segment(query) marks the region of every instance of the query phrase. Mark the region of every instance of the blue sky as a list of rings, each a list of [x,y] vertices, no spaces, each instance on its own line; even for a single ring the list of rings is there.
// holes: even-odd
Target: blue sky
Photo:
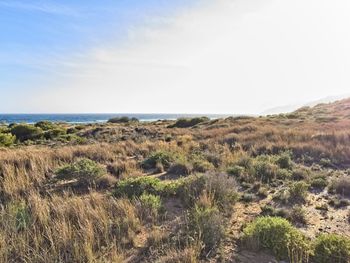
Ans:
[[[71,1],[65,0],[56,1],[44,0],[0,0],[0,90],[4,98],[8,97],[12,99],[19,97],[24,91],[28,94],[52,72],[57,70],[55,62],[60,63],[69,62],[70,58],[82,54],[93,47],[106,45],[112,40],[114,44],[120,43],[127,37],[129,29],[148,22],[150,17],[168,15],[174,12],[179,8],[190,5],[196,1],[180,0],[167,1],[163,0],[80,0]],[[6,111],[6,107],[1,107],[0,110]]]
[[[8,113],[93,112],[234,113],[256,113],[281,105],[294,105],[333,95],[349,93],[350,73],[350,1],[346,0],[230,0],[89,0],[61,1],[47,0],[0,0],[0,112]]]

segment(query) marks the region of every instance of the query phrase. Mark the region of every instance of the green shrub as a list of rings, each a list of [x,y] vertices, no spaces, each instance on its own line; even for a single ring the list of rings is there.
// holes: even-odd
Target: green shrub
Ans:
[[[257,179],[263,182],[268,183],[272,182],[277,176],[278,167],[274,164],[270,163],[269,161],[263,160],[257,160],[254,164],[255,176]]]
[[[122,117],[115,117],[108,120],[108,123],[124,123],[136,122],[140,121],[136,118],[131,118],[124,116]]]
[[[45,139],[50,140],[52,140],[58,138],[58,137],[66,135],[66,130],[62,128],[54,128],[56,129],[48,130],[44,133],[44,135]]]
[[[302,181],[298,182],[296,182],[291,185],[288,190],[289,194],[289,200],[294,201],[292,202],[302,203],[306,201],[308,195],[308,191],[309,185],[306,183]]]
[[[328,205],[324,203],[325,204],[316,205],[315,209],[320,210],[324,212],[327,212],[329,209]]]
[[[292,173],[292,179],[298,181],[302,180],[306,180],[310,177],[311,173],[311,171],[309,169],[305,168],[299,168],[301,167],[298,168],[293,170]]]
[[[77,144],[82,144],[86,143],[87,139],[79,136],[75,134],[63,134],[65,135],[61,135],[57,138],[55,138],[59,141],[64,142],[73,142]]]
[[[254,194],[244,193],[241,197],[241,198],[240,200],[247,203],[254,201],[256,198]]]
[[[242,176],[245,170],[243,167],[237,165],[233,165],[235,166],[232,166],[227,169],[227,173],[232,176],[237,177],[238,177],[238,178]]]
[[[188,235],[194,239],[203,242],[203,251],[205,254],[210,251],[218,247],[220,243],[225,237],[225,227],[224,229],[225,222],[223,216],[219,212],[218,207],[206,207],[195,205],[189,212],[187,218],[188,223],[187,230]]]
[[[197,160],[193,161],[193,171],[201,173],[204,173],[208,171],[214,170],[214,165],[208,161],[206,160]]]
[[[0,147],[7,147],[12,145],[15,141],[16,137],[10,134],[4,133],[0,133]]]
[[[239,166],[243,167],[244,168],[249,171],[254,169],[253,164],[253,160],[252,158],[248,156],[243,156],[245,157],[242,157],[238,160],[236,164]]]
[[[332,161],[330,159],[326,158],[322,158],[319,162],[320,165],[324,167],[332,167]]]
[[[346,237],[341,236],[334,234],[321,234],[316,240],[314,244],[314,254],[313,258],[314,262],[321,263],[337,262],[338,263],[346,263],[350,262],[350,239]]]
[[[300,206],[295,206],[291,209],[290,213],[289,218],[291,222],[297,224],[295,223],[306,224],[307,222],[306,215],[306,211]]]
[[[289,216],[289,214],[288,210],[281,208],[282,209],[271,207],[273,206],[267,205],[261,208],[261,211],[262,209],[261,215],[266,216],[279,217],[286,218],[286,220]]]
[[[289,170],[285,169],[278,169],[277,171],[276,178],[281,180],[285,180],[290,179],[290,178],[292,174]]]
[[[175,154],[165,151],[155,151],[157,152],[152,152],[149,157],[145,160],[143,161],[142,166],[145,169],[152,169],[157,167],[157,164],[161,164],[164,168],[168,169],[173,161],[175,160]]]
[[[74,134],[78,132],[79,130],[75,127],[71,127],[67,129],[67,134]]]
[[[247,225],[247,226],[243,231],[243,242],[249,247],[255,249],[270,249],[276,257],[280,259],[288,259],[292,262],[303,262],[303,260],[308,258],[309,254],[309,246],[308,241],[304,235],[295,228],[285,219],[277,217],[260,217],[253,222]]]
[[[77,179],[79,182],[84,183],[88,183],[95,182],[99,177],[103,176],[106,172],[106,170],[101,166],[97,163],[89,159],[80,159],[72,164],[66,165],[60,168],[56,171],[56,179],[59,180],[68,180]]]
[[[346,199],[337,197],[333,197],[335,198],[330,199],[328,203],[330,204],[328,205],[334,206],[332,207],[339,208],[346,207],[350,205],[350,201]]]
[[[224,174],[220,174],[208,173],[210,174],[198,175],[189,178],[186,182],[180,189],[180,195],[184,201],[186,205],[190,207],[194,205],[200,196],[204,192],[213,197],[214,202],[220,209],[225,210],[229,208],[238,198],[237,185],[234,179],[229,177]]]
[[[206,152],[203,153],[204,156],[206,160],[212,164],[215,168],[219,168],[223,161],[222,157],[219,153],[206,151]]]
[[[193,169],[193,168],[190,163],[189,163],[185,161],[178,161],[174,163],[170,166],[168,172],[175,175],[183,176],[190,175]]]
[[[28,140],[36,140],[41,138],[43,134],[43,132],[41,128],[36,127],[32,125],[24,124],[17,124],[19,125],[14,125],[11,129],[11,131],[12,135],[16,136],[17,139],[22,142]]]
[[[164,188],[164,185],[160,179],[146,176],[141,176],[143,177],[129,178],[125,179],[118,182],[116,186],[114,191],[114,195],[117,197],[121,197],[126,196],[129,198],[135,197],[139,197],[143,194],[145,193],[150,194],[157,195],[163,192]]]
[[[37,122],[34,126],[38,128],[40,128],[45,131],[50,130],[57,128],[57,125],[49,121],[39,121],[41,122]]]
[[[333,181],[330,187],[330,190],[340,195],[350,197],[350,176],[344,176],[340,178]]]
[[[257,195],[261,198],[266,198],[269,194],[268,189],[265,187],[260,187],[257,192]]]
[[[140,217],[145,219],[149,219],[152,221],[157,219],[162,209],[162,202],[160,196],[146,193],[143,193],[138,199]]]
[[[291,157],[291,153],[289,152],[282,152],[277,158],[276,163],[280,168],[285,169],[291,169],[293,164]]]
[[[185,118],[181,118],[177,120],[174,124],[169,126],[169,128],[187,128],[192,127],[200,123],[204,122],[209,121],[209,118],[205,117],[199,117],[195,118],[189,118],[191,119]]]
[[[132,178],[128,178],[120,181],[116,184],[114,192],[114,196],[121,197],[125,196],[129,198],[139,197],[144,193],[148,194],[166,196],[174,196],[178,194],[180,190],[190,179],[185,178],[183,179],[179,179],[175,181],[162,181],[158,178],[151,177],[147,176],[142,176],[140,177]]]
[[[312,178],[310,182],[311,187],[317,189],[324,189],[328,184],[327,180],[325,176],[318,176],[313,178]]]
[[[28,227],[31,222],[31,218],[29,210],[25,202],[13,202],[8,205],[9,214],[14,221],[13,221],[15,229],[18,231],[24,230]]]

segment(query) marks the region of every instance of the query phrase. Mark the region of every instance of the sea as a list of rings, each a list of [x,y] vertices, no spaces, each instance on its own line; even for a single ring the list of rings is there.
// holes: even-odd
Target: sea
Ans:
[[[22,123],[26,123],[31,124],[41,121],[62,122],[67,123],[78,124],[101,123],[107,122],[110,119],[116,117],[123,117],[136,118],[140,121],[145,122],[150,122],[160,120],[175,120],[179,118],[187,118],[200,117],[205,116],[211,119],[215,119],[220,118],[227,117],[230,115],[206,114],[124,114],[119,113],[113,114],[114,113],[98,114],[0,114],[0,124]]]

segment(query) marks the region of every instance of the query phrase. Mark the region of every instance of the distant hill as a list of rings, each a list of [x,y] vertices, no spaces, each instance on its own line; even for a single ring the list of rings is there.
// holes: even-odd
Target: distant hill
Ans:
[[[350,117],[350,98],[345,98],[347,99],[344,99],[329,103],[320,103],[312,107],[308,106],[305,106],[291,113],[290,115],[295,115],[299,117],[317,118],[320,119],[324,118],[329,120],[334,119],[334,120],[339,119],[349,119]]]
[[[308,106],[309,107],[313,107],[319,104],[325,103],[329,103],[340,100],[345,98],[350,97],[350,94],[346,94],[344,95],[334,96],[330,96],[314,101],[307,103],[303,103],[291,105],[278,106],[278,107],[271,108],[266,110],[261,113],[263,115],[270,115],[284,113],[289,113],[294,111],[300,108]]]

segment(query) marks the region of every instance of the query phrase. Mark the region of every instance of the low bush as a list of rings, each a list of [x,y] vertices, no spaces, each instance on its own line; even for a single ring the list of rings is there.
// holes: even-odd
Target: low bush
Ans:
[[[206,151],[206,152],[203,153],[204,158],[216,168],[218,168],[222,165],[223,161],[223,159],[221,155],[219,153]]]
[[[306,183],[302,181],[298,182],[296,182],[291,185],[288,190],[289,196],[289,200],[293,202],[300,203],[301,203],[305,202],[308,196],[308,191],[309,185]]]
[[[334,197],[329,200],[328,204],[336,208],[341,208],[346,207],[350,205],[350,201],[346,199],[337,197]]]
[[[223,216],[219,212],[218,207],[207,207],[196,205],[188,212],[187,218],[187,232],[195,241],[199,241],[203,243],[203,248],[202,253],[204,252],[206,254],[210,251],[218,247],[220,243],[225,237],[225,227],[224,229],[225,222]]]
[[[118,178],[124,178],[142,172],[138,170],[138,163],[134,160],[130,159],[132,160],[118,160],[111,164],[107,165],[107,168],[108,172]]]
[[[168,171],[171,174],[177,175],[179,176],[183,176],[190,175],[193,169],[192,165],[189,163],[185,161],[179,161],[174,163],[170,166],[170,167]]]
[[[256,196],[253,194],[246,193],[242,195],[240,199],[242,201],[247,203],[252,202],[256,199]]]
[[[277,171],[276,178],[282,180],[287,180],[291,178],[292,174],[290,170],[284,169],[278,169]]]
[[[129,198],[138,197],[145,193],[150,194],[156,195],[161,194],[164,188],[164,185],[160,179],[146,176],[141,176],[143,177],[129,178],[120,181],[117,183],[114,191],[114,195],[117,197],[121,197],[125,196]]]
[[[328,182],[325,176],[315,176],[317,177],[313,177],[310,181],[310,184],[312,188],[317,189],[324,189],[326,186],[327,188]]]
[[[0,147],[7,147],[13,145],[13,144],[15,141],[16,137],[10,134],[6,133],[0,133]]]
[[[330,187],[330,190],[340,195],[350,197],[350,176],[344,176],[340,178],[333,181]]]
[[[269,194],[269,192],[267,188],[265,187],[260,187],[257,192],[257,195],[261,198],[266,198]]]
[[[306,180],[310,177],[311,173],[312,172],[308,169],[303,167],[304,168],[298,167],[300,168],[293,169],[292,174],[292,179],[296,181]]]
[[[106,174],[106,171],[102,166],[95,162],[89,159],[80,159],[72,164],[66,165],[62,167],[61,167],[55,172],[57,181],[58,180],[71,180],[75,179],[81,183],[91,183],[96,182],[96,180],[105,174]]]
[[[209,171],[214,170],[214,165],[208,161],[206,160],[197,160],[193,161],[193,171],[195,172],[204,173]]]
[[[157,164],[161,164],[165,169],[168,169],[169,168],[171,164],[176,158],[175,154],[167,151],[163,151],[159,150],[161,151],[152,152],[148,158],[143,161],[142,166],[145,169],[153,169],[157,167]]]
[[[239,178],[242,176],[245,170],[243,167],[236,165],[232,165],[234,166],[230,166],[227,170],[227,173],[232,176]]]
[[[290,152],[284,152],[277,156],[276,163],[280,168],[285,169],[291,169],[293,164]]]
[[[346,263],[350,262],[350,239],[346,237],[333,234],[321,234],[316,240],[314,244],[314,254],[313,258],[314,262],[321,263],[337,262],[338,263]]]
[[[57,125],[49,121],[40,121],[34,124],[35,127],[40,128],[44,131],[53,130],[51,129],[56,129],[57,127]]]
[[[289,216],[290,221],[295,224],[299,223],[300,224],[306,224],[307,222],[306,215],[306,211],[300,206],[294,206],[291,210]]]
[[[255,177],[259,180],[265,183],[269,183],[276,179],[278,170],[278,166],[266,160],[258,160],[254,162]]]
[[[257,249],[270,249],[276,257],[280,259],[288,259],[292,262],[303,262],[303,260],[307,260],[309,256],[310,250],[308,241],[304,235],[295,228],[285,219],[277,217],[260,217],[253,222],[247,225],[247,226],[243,231],[243,243],[250,248]]]
[[[124,116],[122,117],[115,117],[108,120],[108,123],[124,123],[136,122],[140,121],[136,118],[131,118]]]
[[[45,139],[50,140],[52,140],[58,138],[58,137],[66,135],[66,130],[62,128],[56,128],[54,129],[45,131],[44,135]]]
[[[204,122],[209,121],[209,118],[205,117],[199,117],[195,118],[189,118],[191,119],[185,118],[181,118],[176,121],[173,125],[167,126],[170,128],[187,128],[192,127],[200,123]]]
[[[332,161],[330,159],[326,158],[322,158],[319,162],[320,165],[324,167],[332,167]]]
[[[197,175],[192,177],[184,184],[181,186],[179,194],[182,198],[187,206],[191,207],[195,204],[200,196],[205,192],[208,196],[212,196],[214,204],[218,206],[220,209],[225,210],[229,208],[238,198],[237,187],[236,181],[224,174],[207,173],[209,174]]]
[[[148,194],[166,196],[173,196],[177,195],[184,186],[184,185],[188,184],[189,179],[185,178],[184,180],[180,179],[173,181],[162,181],[158,178],[151,177],[147,176],[141,176],[133,178],[133,177],[121,180],[116,184],[114,191],[114,196],[121,197],[125,196],[131,198],[139,197],[143,194]]]
[[[95,182],[98,189],[108,189],[114,187],[117,181],[117,178],[109,174],[106,174],[98,178]]]
[[[22,142],[28,140],[36,140],[41,138],[43,134],[43,130],[40,128],[36,127],[32,125],[26,124],[17,124],[19,125],[14,125],[11,129],[11,134],[15,136],[16,136],[17,139]]]
[[[79,130],[75,127],[71,127],[67,129],[67,134],[74,134],[78,132]]]
[[[15,231],[20,231],[24,230],[28,228],[32,220],[31,219],[30,213],[28,207],[25,202],[21,201],[22,202],[13,202],[9,204],[8,208],[9,214],[12,218],[14,220],[10,221],[15,224],[14,225],[13,227],[17,230]]]
[[[162,209],[162,202],[160,196],[146,193],[143,193],[136,201],[138,209],[140,216],[140,218],[151,221],[156,221]]]
[[[262,213],[261,211],[261,215],[266,216],[277,217],[286,218],[286,220],[289,216],[289,214],[288,210],[281,208],[274,208],[274,207],[270,205],[265,205],[267,206],[261,207]]]

